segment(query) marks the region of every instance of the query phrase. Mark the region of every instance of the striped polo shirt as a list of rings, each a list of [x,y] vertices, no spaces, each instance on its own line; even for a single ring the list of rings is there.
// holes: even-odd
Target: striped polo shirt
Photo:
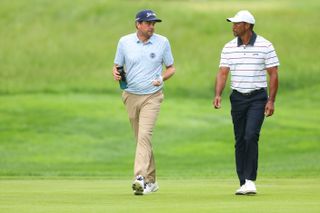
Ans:
[[[127,82],[128,87],[125,91],[135,94],[142,95],[155,93],[163,87],[163,84],[159,86],[154,86],[152,83],[153,80],[158,78],[162,73],[163,68],[163,64],[167,66],[173,65],[174,61],[171,51],[170,43],[166,37],[157,34],[153,34],[147,42],[143,42],[139,40],[136,33],[132,33],[121,38],[118,43],[117,51],[115,56],[114,63],[121,66],[125,65]]]
[[[239,37],[237,37],[231,41],[226,44],[223,49],[221,54],[220,67],[229,67],[231,74],[231,88],[238,91],[242,93],[246,93],[263,88],[267,88],[267,77],[266,68],[274,67],[275,66],[280,66],[279,61],[274,48],[271,42],[253,32],[248,45],[244,45]]]

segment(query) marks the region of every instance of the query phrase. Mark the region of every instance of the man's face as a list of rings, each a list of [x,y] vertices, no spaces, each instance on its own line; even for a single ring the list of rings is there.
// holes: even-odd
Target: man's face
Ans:
[[[246,33],[249,29],[250,28],[250,24],[243,22],[239,22],[237,23],[233,23],[233,27],[232,28],[234,36],[240,37]]]
[[[137,28],[140,32],[141,33],[146,37],[151,37],[153,35],[155,28],[155,26],[156,22],[144,21],[139,23],[137,23]]]

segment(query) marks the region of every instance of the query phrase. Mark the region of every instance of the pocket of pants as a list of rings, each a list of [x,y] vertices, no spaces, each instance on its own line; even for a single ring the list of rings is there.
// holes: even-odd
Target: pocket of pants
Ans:
[[[156,102],[162,103],[162,102],[164,99],[164,95],[162,90],[159,91],[150,96],[150,98],[154,100],[154,101],[158,101]]]
[[[128,97],[128,94],[124,91],[122,93],[122,100],[125,105]]]
[[[233,98],[235,92],[233,91],[235,90],[232,90],[229,96],[229,98],[230,102]]]
[[[160,103],[162,103],[164,99],[164,95],[162,91],[160,97]]]

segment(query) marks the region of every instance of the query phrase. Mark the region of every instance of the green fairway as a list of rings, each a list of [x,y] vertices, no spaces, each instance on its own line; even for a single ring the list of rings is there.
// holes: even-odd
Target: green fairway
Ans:
[[[130,181],[118,180],[89,179],[39,180],[11,180],[0,180],[0,212],[34,213],[43,212],[49,213],[64,212],[86,213],[91,212],[135,212],[139,213],[144,212],[152,212],[156,213],[171,212],[203,212],[232,213],[236,212],[243,213],[249,212],[270,213],[299,213],[303,212],[312,213],[318,213],[320,210],[319,202],[320,196],[320,179],[264,179],[258,182],[258,195],[254,196],[237,196],[233,195],[236,185],[235,181],[231,180],[211,179],[187,180],[160,180],[160,190],[154,194],[142,196],[133,196],[130,187]]]

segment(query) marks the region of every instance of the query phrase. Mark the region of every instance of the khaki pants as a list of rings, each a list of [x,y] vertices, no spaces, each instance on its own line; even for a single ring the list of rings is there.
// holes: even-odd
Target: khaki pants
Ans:
[[[156,174],[155,163],[152,148],[151,140],[154,126],[155,126],[156,120],[160,110],[160,105],[164,97],[161,90],[153,94],[143,95],[137,95],[124,91],[122,95],[122,99],[126,107],[129,117],[130,122],[135,134],[136,142],[136,150],[134,168],[134,176],[140,175],[144,176],[146,182],[154,183],[156,180]]]

